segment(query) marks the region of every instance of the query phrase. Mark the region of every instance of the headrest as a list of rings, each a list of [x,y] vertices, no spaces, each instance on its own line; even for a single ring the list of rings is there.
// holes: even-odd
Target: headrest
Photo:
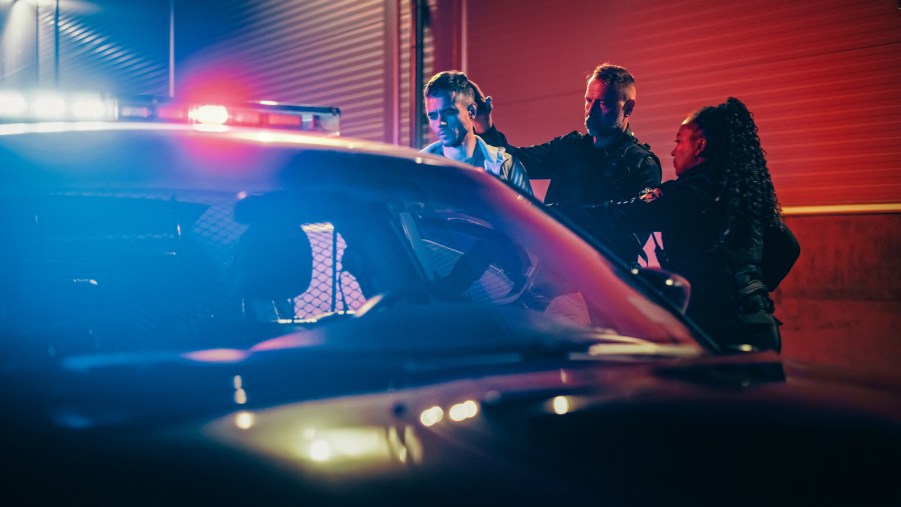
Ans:
[[[273,300],[291,298],[304,293],[309,287],[312,277],[312,249],[307,235],[298,224],[257,223],[250,225],[240,240],[236,260],[238,288],[242,297],[254,299]]]

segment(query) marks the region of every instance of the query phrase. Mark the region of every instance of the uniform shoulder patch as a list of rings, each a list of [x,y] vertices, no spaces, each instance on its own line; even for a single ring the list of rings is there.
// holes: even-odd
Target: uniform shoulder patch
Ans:
[[[653,188],[647,187],[639,192],[639,199],[645,202],[652,202],[662,196],[662,190],[659,188]]]

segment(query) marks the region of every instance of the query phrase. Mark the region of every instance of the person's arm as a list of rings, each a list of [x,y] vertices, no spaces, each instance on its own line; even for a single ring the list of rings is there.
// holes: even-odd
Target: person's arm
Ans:
[[[639,192],[646,188],[656,188],[661,185],[662,177],[662,170],[658,159],[652,155],[648,155],[640,160],[630,175],[630,188],[638,189]]]
[[[700,188],[682,184],[676,180],[645,190],[638,196],[627,201],[617,202],[610,201],[597,205],[585,206],[587,212],[603,227],[607,230],[627,232],[659,231],[681,224],[711,207],[714,201]]]
[[[781,222],[777,225],[770,225],[765,231],[763,240],[764,242],[761,266],[763,281],[770,292],[774,291],[790,271],[801,253],[801,248],[797,239],[787,225]]]
[[[631,194],[624,197],[631,198],[638,194],[640,195],[646,189],[657,189],[661,186],[662,172],[659,161],[655,155],[648,150],[643,149],[644,146],[632,147],[632,149],[638,149],[640,154],[644,154],[644,156],[633,158],[624,189]],[[630,231],[635,235],[637,242],[643,246],[653,234],[653,229],[637,230]],[[647,263],[647,258],[643,255],[643,251],[638,253]]]
[[[548,179],[552,177],[555,170],[560,164],[556,152],[565,136],[554,139],[544,144],[527,147],[519,147],[510,145],[505,135],[497,129],[492,117],[493,105],[493,98],[483,94],[477,84],[471,81],[474,89],[477,112],[473,122],[475,133],[490,145],[503,148],[520,162],[525,169],[529,177],[533,179]]]
[[[501,132],[492,124],[490,128],[480,133],[477,127],[475,130],[477,135],[490,145],[498,147],[504,147],[505,149],[509,149],[509,145],[506,136]]]

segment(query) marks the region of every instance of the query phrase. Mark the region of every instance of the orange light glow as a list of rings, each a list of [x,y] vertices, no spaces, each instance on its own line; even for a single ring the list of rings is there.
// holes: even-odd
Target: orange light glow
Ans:
[[[186,353],[181,356],[194,361],[203,362],[217,363],[228,362],[236,362],[244,359],[249,355],[246,351],[235,349],[210,349]]]

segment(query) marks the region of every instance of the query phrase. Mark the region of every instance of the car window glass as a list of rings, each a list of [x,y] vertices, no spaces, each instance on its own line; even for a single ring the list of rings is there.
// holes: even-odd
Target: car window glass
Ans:
[[[6,241],[0,255],[0,330],[10,348],[25,347],[41,356],[120,351],[246,346],[354,312],[379,295],[428,292],[424,304],[439,305],[447,302],[510,307],[548,323],[559,321],[653,341],[692,343],[691,332],[671,313],[647,297],[628,274],[543,211],[540,205],[511,190],[491,175],[422,159],[261,144],[180,133],[101,133],[82,132],[54,145],[53,156],[30,156],[44,144],[29,138],[7,153],[0,188],[0,236]],[[164,151],[164,158],[134,155]],[[229,158],[210,147],[228,148]]]

